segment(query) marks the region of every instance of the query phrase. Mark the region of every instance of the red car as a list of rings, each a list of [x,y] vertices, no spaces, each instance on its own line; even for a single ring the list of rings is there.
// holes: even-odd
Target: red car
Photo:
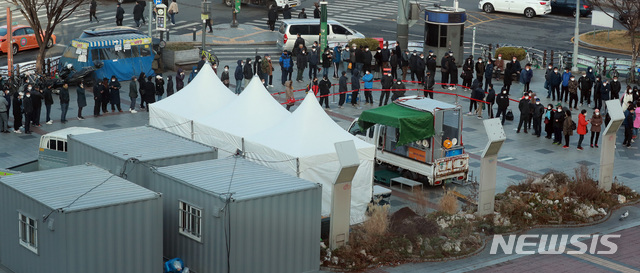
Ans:
[[[35,48],[39,48],[36,39],[35,32],[30,26],[24,25],[15,25],[11,27],[13,32],[11,44],[7,39],[7,27],[5,26],[0,27],[0,51],[3,53],[7,53],[10,47],[13,49],[13,54],[16,54],[20,51]],[[56,42],[56,37],[53,33],[51,37],[47,44],[46,48],[52,47]],[[44,32],[42,35],[44,36]]]

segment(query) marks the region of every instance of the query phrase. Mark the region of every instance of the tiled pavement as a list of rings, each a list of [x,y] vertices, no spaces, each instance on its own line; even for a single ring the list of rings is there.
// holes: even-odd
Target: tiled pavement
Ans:
[[[527,177],[532,174],[538,175],[552,169],[566,172],[571,176],[575,167],[585,165],[596,174],[598,173],[600,149],[587,148],[583,151],[576,150],[577,134],[571,138],[571,149],[562,149],[543,137],[537,138],[530,134],[516,134],[514,130],[518,116],[517,105],[514,101],[511,106],[516,116],[515,121],[506,121],[505,128],[508,139],[500,151],[497,178],[496,190],[501,193],[509,185]],[[81,121],[74,119],[78,108],[75,108],[75,88],[70,88],[71,102],[67,118],[69,122],[64,125],[59,122],[60,112],[58,97],[53,97],[56,103],[52,109],[53,125],[44,125],[34,130],[34,134],[30,136],[22,134],[0,134],[0,168],[8,168],[37,159],[39,135],[70,126],[84,126],[107,130],[144,125],[148,123],[148,115],[145,111],[134,114],[127,113],[110,113],[98,118],[91,116],[93,103],[90,99],[89,106],[83,110],[86,119]],[[637,147],[639,143],[634,143],[631,149],[624,148],[619,144],[616,149],[616,158],[614,173],[618,180],[636,190],[640,190],[640,170],[638,162],[640,155]],[[463,142],[471,156],[470,169],[476,177],[480,175],[479,158],[487,140],[481,121],[474,116],[464,116]],[[352,119],[357,117],[363,111],[346,105],[344,109],[337,108],[337,98],[330,98],[331,110],[327,112],[343,129],[348,127]],[[388,272],[422,272],[426,267],[421,263],[402,266]],[[543,80],[543,71],[534,71],[533,90],[542,90]],[[128,98],[127,82],[122,82],[125,87],[121,91],[122,105],[124,109],[128,108]],[[274,76],[274,88],[270,88],[273,93],[284,90],[277,79],[281,78],[277,70]],[[436,99],[455,104],[455,96],[436,94]],[[396,198],[391,202],[394,208],[409,204],[406,199]],[[440,188],[428,188],[429,195],[437,198]],[[453,262],[453,264],[473,263],[474,257],[460,261]],[[463,110],[468,109],[468,101],[459,98]],[[294,89],[303,89],[304,83],[294,82]],[[512,94],[523,87],[516,83],[512,89]],[[379,92],[374,92],[373,96],[377,106]],[[393,196],[406,196],[408,194],[396,191]],[[455,93],[467,96],[469,92],[459,90]],[[296,92],[296,98],[302,98],[305,92]],[[551,103],[543,95],[541,99],[543,104]],[[284,95],[275,95],[276,99],[284,101]],[[496,91],[500,89],[501,83],[494,82]],[[618,133],[618,143],[621,143],[622,129]],[[417,91],[410,91],[406,95],[416,95]],[[415,88],[415,85],[408,84],[408,88]],[[332,83],[337,83],[337,79],[331,79]],[[369,105],[363,109],[370,109]]]

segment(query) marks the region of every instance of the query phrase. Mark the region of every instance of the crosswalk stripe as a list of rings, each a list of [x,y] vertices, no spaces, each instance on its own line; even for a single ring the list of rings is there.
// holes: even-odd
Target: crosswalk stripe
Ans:
[[[202,24],[201,22],[194,22],[196,23],[192,23],[178,26],[179,27],[175,27],[171,26],[170,29],[171,30],[177,30],[186,28],[196,26],[198,26]],[[176,25],[178,25],[177,23]]]

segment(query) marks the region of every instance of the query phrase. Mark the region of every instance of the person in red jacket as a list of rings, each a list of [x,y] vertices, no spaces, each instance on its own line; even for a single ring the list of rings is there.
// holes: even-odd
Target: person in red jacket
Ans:
[[[577,149],[579,150],[583,150],[583,148],[581,145],[584,139],[584,137],[587,133],[587,126],[590,122],[591,121],[586,119],[587,112],[584,108],[579,115],[578,120],[577,129],[577,133],[579,136],[579,140]]]

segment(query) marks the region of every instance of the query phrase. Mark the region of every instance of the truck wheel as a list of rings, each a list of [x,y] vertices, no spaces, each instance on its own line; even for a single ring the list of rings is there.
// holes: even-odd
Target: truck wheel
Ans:
[[[223,0],[223,3],[228,7],[232,7],[234,2],[233,0]]]

